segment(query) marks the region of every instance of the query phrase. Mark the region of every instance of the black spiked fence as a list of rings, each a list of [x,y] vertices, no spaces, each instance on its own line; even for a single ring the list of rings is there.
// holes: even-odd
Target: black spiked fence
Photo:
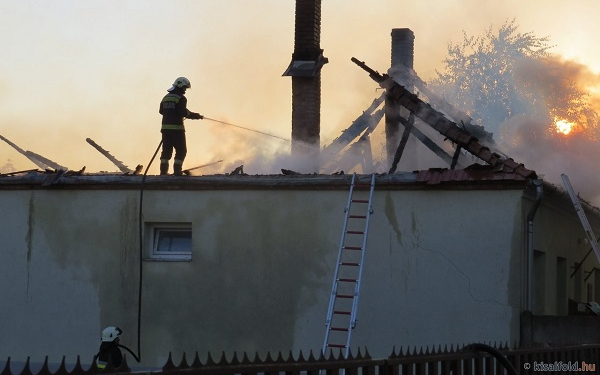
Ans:
[[[177,364],[171,353],[162,368],[140,370],[129,368],[126,355],[123,362],[117,369],[109,364],[103,371],[92,365],[85,369],[78,356],[75,365],[67,365],[64,356],[58,365],[49,365],[47,356],[39,371],[33,371],[31,363],[29,357],[24,364],[12,365],[10,356],[1,370],[0,375],[77,375],[133,373],[159,375],[352,375],[500,375],[512,375],[557,372],[571,374],[600,373],[600,344],[589,344],[554,347],[540,346],[510,349],[507,344],[481,344],[430,347],[394,348],[390,356],[383,359],[373,359],[366,348],[344,357],[341,350],[336,353],[330,352],[327,357],[321,352],[316,356],[311,350],[307,355],[300,351],[296,357],[291,351],[286,355],[280,352],[274,357],[269,352],[262,359],[257,352],[252,358],[245,352],[240,356],[234,352],[230,358],[223,351],[217,361],[209,352],[203,362],[196,351],[194,358],[188,358],[185,352]]]

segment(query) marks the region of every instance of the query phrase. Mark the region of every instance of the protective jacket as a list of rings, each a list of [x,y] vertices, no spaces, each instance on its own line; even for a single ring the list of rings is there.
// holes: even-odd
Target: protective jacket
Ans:
[[[113,367],[117,368],[121,366],[123,359],[123,357],[117,343],[113,342],[102,342],[98,353],[96,362],[99,369],[103,369],[108,365],[109,359],[111,362]]]
[[[164,96],[160,104],[159,112],[162,116],[162,130],[184,130],[184,118],[193,118],[196,114],[187,110],[187,99],[184,95],[184,90],[179,88],[175,88]]]

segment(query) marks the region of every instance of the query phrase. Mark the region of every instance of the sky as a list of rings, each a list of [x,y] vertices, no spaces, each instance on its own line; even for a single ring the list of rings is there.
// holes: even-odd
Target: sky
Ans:
[[[24,0],[0,2],[0,134],[18,145],[74,170],[86,167],[86,172],[118,171],[114,165],[86,142],[88,136],[130,167],[148,164],[160,141],[159,102],[176,77],[185,76],[193,83],[187,94],[189,109],[207,117],[275,135],[271,137],[207,120],[186,121],[188,152],[184,169],[220,160],[219,168],[226,172],[245,163],[245,173],[258,174],[267,171],[266,164],[277,164],[276,158],[289,152],[288,140],[291,136],[291,78],[282,76],[290,61],[294,42],[294,0],[104,0]],[[600,2],[596,0],[504,0],[500,1],[476,0],[322,0],[321,47],[329,61],[322,69],[321,146],[328,144],[380,95],[376,84],[349,59],[355,57],[382,73],[390,66],[391,32],[392,28],[410,28],[415,34],[414,70],[426,81],[432,79],[442,67],[449,43],[460,43],[464,33],[481,36],[489,27],[498,27],[514,19],[521,32],[533,32],[537,37],[549,37],[551,52],[600,74],[600,53],[596,39],[600,32]],[[26,170],[37,166],[0,140],[0,169]],[[276,167],[294,169],[284,157]],[[158,173],[158,162],[154,161],[149,173]]]

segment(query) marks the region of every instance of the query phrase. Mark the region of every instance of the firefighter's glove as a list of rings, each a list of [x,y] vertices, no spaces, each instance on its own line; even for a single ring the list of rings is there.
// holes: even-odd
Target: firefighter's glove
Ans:
[[[192,111],[188,117],[190,119],[195,119],[193,120],[202,119],[205,117],[197,113],[193,113]]]

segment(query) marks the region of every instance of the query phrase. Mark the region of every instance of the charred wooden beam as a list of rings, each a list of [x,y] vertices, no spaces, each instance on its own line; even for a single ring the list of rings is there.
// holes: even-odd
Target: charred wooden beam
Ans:
[[[67,172],[68,168],[61,165],[36,153],[31,151],[26,151],[25,153],[31,160],[31,158],[35,159],[52,168],[56,170],[63,170]]]
[[[120,161],[110,154],[110,152],[104,149],[100,146],[94,141],[90,138],[86,138],[86,141],[93,147],[112,162],[116,166],[118,167],[121,172],[126,173],[133,173],[134,171],[125,165]]]
[[[42,169],[44,170],[48,168],[49,168],[49,166],[34,158],[29,155],[27,155],[27,152],[19,147],[17,145],[10,141],[6,138],[0,135],[0,138],[12,147],[17,151],[26,157],[37,166]]]
[[[516,173],[524,177],[536,177],[535,172],[527,169],[521,164],[516,163],[510,159],[505,159],[497,153],[492,151],[487,147],[481,144],[475,136],[460,128],[453,122],[409,91],[386,74],[381,75],[379,73],[353,57],[352,61],[368,72],[372,79],[379,83],[382,88],[386,89],[388,97],[391,98],[437,131],[456,144],[475,156],[493,166],[503,164]]]

